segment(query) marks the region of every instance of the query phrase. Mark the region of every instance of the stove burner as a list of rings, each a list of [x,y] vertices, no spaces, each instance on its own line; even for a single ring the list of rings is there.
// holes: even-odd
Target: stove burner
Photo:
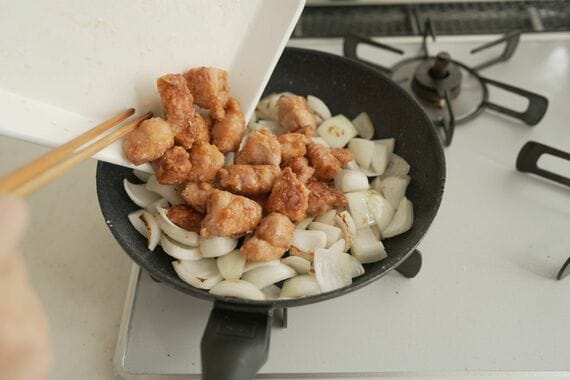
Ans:
[[[508,33],[499,39],[472,49],[470,53],[474,54],[505,42],[505,48],[498,56],[472,67],[454,60],[444,51],[435,56],[429,56],[427,42],[429,35],[435,40],[434,28],[429,18],[425,22],[420,56],[405,59],[390,68],[358,58],[356,51],[358,44],[363,43],[381,49],[402,55],[401,50],[356,34],[348,34],[344,40],[344,55],[373,67],[389,75],[419,102],[430,117],[435,126],[440,127],[441,136],[445,146],[450,145],[453,136],[455,125],[468,121],[486,108],[517,119],[530,126],[536,125],[543,118],[548,106],[548,101],[544,96],[484,77],[479,74],[480,70],[510,59],[518,46],[520,35],[518,31]],[[488,86],[493,86],[523,97],[528,100],[527,109],[522,112],[488,101]]]

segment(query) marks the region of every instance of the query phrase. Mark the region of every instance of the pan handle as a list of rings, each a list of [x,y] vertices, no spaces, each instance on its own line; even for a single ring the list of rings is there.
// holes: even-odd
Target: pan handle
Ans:
[[[252,379],[267,360],[269,350],[272,321],[272,309],[267,308],[257,309],[240,309],[233,305],[221,302],[215,302],[202,338],[201,347],[202,380],[247,380]]]

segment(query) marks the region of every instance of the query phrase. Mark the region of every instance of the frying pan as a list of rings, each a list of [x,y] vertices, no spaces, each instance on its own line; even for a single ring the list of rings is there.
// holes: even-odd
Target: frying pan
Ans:
[[[401,264],[419,243],[435,216],[442,198],[445,179],[445,161],[440,139],[430,120],[418,104],[394,82],[372,68],[336,55],[296,48],[286,48],[264,93],[289,91],[302,95],[312,94],[322,99],[334,114],[341,113],[353,117],[363,111],[368,112],[376,128],[375,138],[395,137],[396,141],[396,152],[410,163],[412,180],[406,193],[414,206],[415,221],[411,229],[402,235],[383,241],[389,256],[380,262],[365,265],[366,273],[355,279],[351,285],[334,291],[299,299],[256,301],[217,296],[186,284],[178,277],[172,267],[170,258],[160,248],[152,252],[148,250],[146,240],[129,223],[127,215],[137,209],[123,190],[122,182],[125,177],[135,182],[132,170],[100,161],[97,168],[97,191],[102,213],[113,235],[132,260],[147,271],[156,279],[178,290],[193,296],[213,301],[214,305],[201,342],[202,371],[204,380],[232,380],[252,378],[266,361],[268,354],[273,310],[309,304],[340,296],[369,284]]]

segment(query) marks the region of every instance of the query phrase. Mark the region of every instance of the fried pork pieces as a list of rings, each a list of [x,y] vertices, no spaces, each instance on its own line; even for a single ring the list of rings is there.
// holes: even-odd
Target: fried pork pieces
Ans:
[[[318,119],[302,97],[290,94],[282,95],[277,102],[279,123],[284,133],[276,137],[271,130],[264,128],[246,134],[246,123],[238,101],[230,97],[227,72],[219,69],[200,67],[183,74],[167,74],[156,81],[161,100],[165,119],[153,118],[145,121],[134,131],[125,138],[123,149],[127,158],[136,165],[152,162],[157,180],[163,185],[182,185],[181,197],[187,204],[170,207],[167,215],[176,225],[188,230],[198,232],[204,237],[221,236],[236,238],[247,236],[240,252],[248,261],[264,261],[278,259],[289,249],[295,229],[293,222],[320,215],[331,209],[346,207],[346,199],[331,181],[342,166],[354,158],[349,151],[337,148],[333,149],[313,143],[309,137],[314,135]],[[226,153],[235,152],[235,164],[224,167]]]

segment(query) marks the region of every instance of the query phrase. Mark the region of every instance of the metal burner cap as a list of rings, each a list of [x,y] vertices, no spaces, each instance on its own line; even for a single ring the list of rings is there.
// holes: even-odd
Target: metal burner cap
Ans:
[[[455,63],[452,62],[448,54],[444,52],[439,54],[434,58],[430,58],[419,64],[416,69],[412,83],[412,89],[417,95],[429,101],[440,103],[447,92],[450,99],[454,99],[459,95],[461,88],[462,75],[460,70]]]

